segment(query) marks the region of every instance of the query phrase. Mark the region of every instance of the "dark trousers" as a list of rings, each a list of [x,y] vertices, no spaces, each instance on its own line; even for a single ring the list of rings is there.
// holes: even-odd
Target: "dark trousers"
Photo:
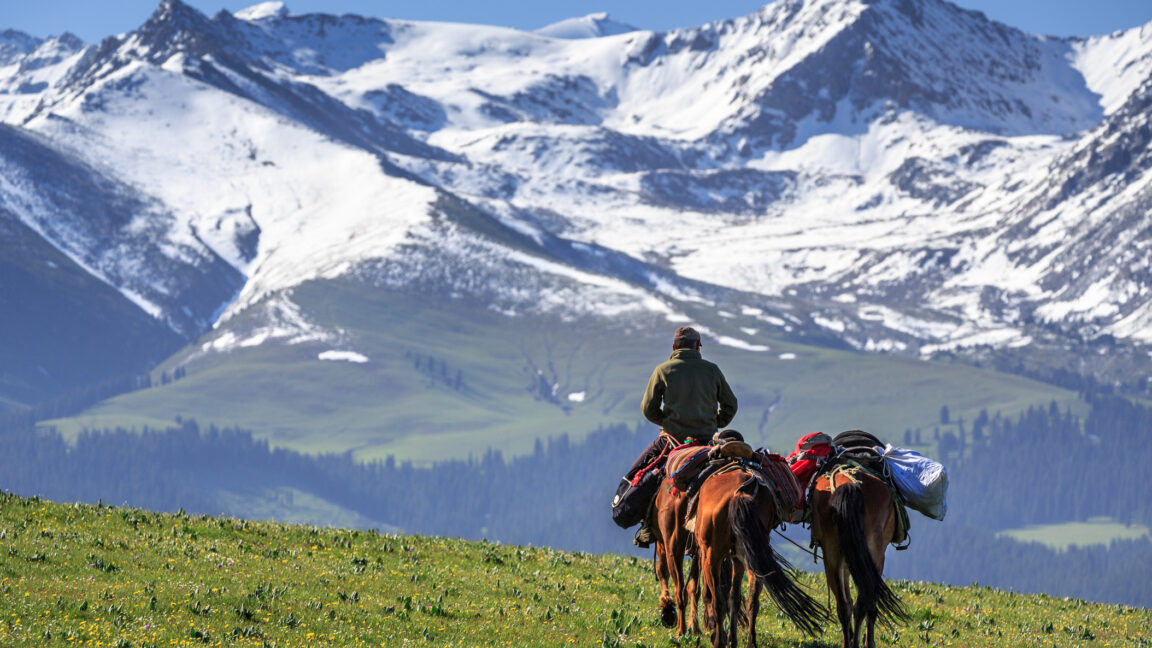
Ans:
[[[658,437],[649,444],[636,460],[626,475],[626,478],[631,479],[642,469],[646,467],[654,461],[664,450],[667,440],[664,435]]]

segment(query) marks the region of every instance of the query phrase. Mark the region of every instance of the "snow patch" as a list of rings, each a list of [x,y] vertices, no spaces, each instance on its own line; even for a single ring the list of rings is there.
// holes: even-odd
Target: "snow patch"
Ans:
[[[284,2],[276,1],[268,1],[251,6],[233,13],[236,18],[246,21],[256,21],[268,18],[280,18],[288,15],[289,11]]]
[[[560,39],[583,39],[596,38],[633,32],[638,30],[637,28],[611,19],[608,13],[600,12],[581,17],[565,19],[535,30],[535,33],[545,37]]]
[[[586,392],[583,391],[579,392],[573,392],[568,394],[568,400],[572,402],[583,402],[586,397]]]
[[[843,333],[846,329],[846,325],[843,321],[826,317],[819,315],[814,315],[813,318],[814,323],[822,327],[838,333]]]
[[[717,336],[716,340],[719,344],[744,350],[758,352],[762,352],[770,350],[770,346],[754,344],[735,338],[727,336]]]
[[[352,351],[328,350],[318,354],[318,360],[337,361],[343,361],[360,364],[369,362],[368,356]]]

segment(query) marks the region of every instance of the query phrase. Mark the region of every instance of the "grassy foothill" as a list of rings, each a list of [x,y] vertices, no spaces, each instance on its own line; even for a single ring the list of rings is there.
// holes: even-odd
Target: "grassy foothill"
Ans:
[[[275,341],[208,353],[203,349],[223,337],[258,338],[266,323],[255,313],[240,316],[168,359],[152,376],[154,386],[105,400],[73,416],[41,422],[72,440],[84,429],[166,429],[178,418],[249,430],[272,445],[310,454],[351,452],[359,460],[410,460],[420,465],[480,455],[495,448],[507,457],[531,454],[538,439],[564,434],[577,443],[598,427],[642,422],[639,402],[653,368],[669,356],[674,323],[663,322],[628,332],[584,321],[566,322],[550,317],[508,317],[460,300],[435,301],[366,287],[352,279],[310,282],[293,290],[293,302],[323,330],[342,331],[339,342],[289,344]],[[890,354],[875,354],[804,344],[733,304],[731,318],[699,313],[715,334],[757,345],[761,352],[716,342],[709,334],[703,356],[721,365],[739,400],[739,410],[731,425],[757,444],[787,452],[804,433],[865,429],[896,443],[908,428],[923,428],[923,449],[936,447],[935,431],[957,433],[960,420],[971,422],[984,410],[1013,419],[1030,407],[1056,402],[1060,411],[1088,412],[1076,392],[988,369]],[[320,360],[319,354],[334,350],[362,353],[367,362]],[[184,377],[162,385],[162,375],[174,375],[178,368],[187,371]],[[951,423],[941,423],[941,406],[951,410]]]
[[[68,505],[0,493],[0,647],[91,645],[117,648],[155,646],[559,646],[707,646],[704,637],[677,638],[657,621],[657,588],[648,560],[479,542],[248,521],[232,518],[153,513],[137,509],[81,504]],[[913,615],[909,624],[882,630],[882,645],[1025,646],[1152,646],[1152,610],[998,591],[978,586],[958,587],[899,581],[893,584]],[[839,630],[830,622],[821,638],[806,638],[781,618],[767,599],[761,611],[760,646],[839,646]],[[814,575],[801,574],[801,581],[822,601],[827,589]]]

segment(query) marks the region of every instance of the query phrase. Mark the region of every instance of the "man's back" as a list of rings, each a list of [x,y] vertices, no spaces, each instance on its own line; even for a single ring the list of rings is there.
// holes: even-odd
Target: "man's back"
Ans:
[[[726,426],[733,418],[737,409],[737,400],[718,366],[702,358],[698,349],[676,349],[669,360],[656,367],[651,376],[642,403],[643,414],[682,443],[686,438],[709,439],[718,428]]]

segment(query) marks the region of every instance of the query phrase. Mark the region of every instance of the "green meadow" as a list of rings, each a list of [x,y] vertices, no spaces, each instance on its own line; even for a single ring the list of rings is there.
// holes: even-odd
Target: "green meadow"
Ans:
[[[562,646],[672,647],[708,645],[703,637],[678,638],[658,623],[656,586],[649,559],[565,552],[544,548],[251,521],[233,518],[157,513],[98,505],[70,505],[0,494],[0,646],[80,646],[127,648],[174,646]],[[976,585],[959,587],[900,581],[893,584],[913,615],[910,623],[882,630],[881,644],[907,646],[1152,646],[1152,612],[1144,609],[998,591]],[[832,647],[839,644],[838,628],[829,622],[823,636],[807,639],[776,614],[770,600],[764,601],[758,639],[762,646]],[[798,576],[819,600],[827,600],[826,588],[813,574]]]
[[[1094,545],[1108,545],[1114,540],[1133,540],[1149,535],[1149,529],[1142,525],[1126,525],[1106,517],[1095,517],[1083,522],[1072,522],[1048,525],[1035,525],[1024,528],[1002,531],[998,535],[1010,537],[1016,540],[1026,542],[1037,542],[1058,550],[1064,550],[1070,547],[1082,547]]]

